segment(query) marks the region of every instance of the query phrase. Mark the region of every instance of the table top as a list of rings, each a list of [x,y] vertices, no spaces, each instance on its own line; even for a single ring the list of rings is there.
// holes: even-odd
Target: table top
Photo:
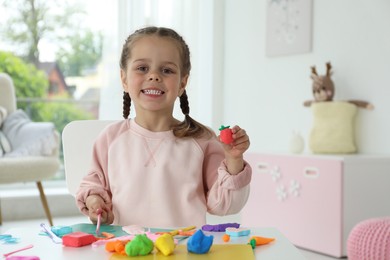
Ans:
[[[113,254],[106,251],[103,246],[93,247],[89,245],[82,247],[75,248],[71,247],[66,247],[61,244],[56,244],[48,237],[40,234],[42,228],[38,227],[33,227],[29,228],[11,228],[2,234],[8,234],[21,239],[17,244],[0,244],[0,257],[4,254],[21,248],[28,245],[33,244],[32,248],[14,254],[11,256],[37,256],[42,260],[54,260],[70,259],[74,260],[81,259],[114,259]],[[275,228],[250,228],[251,231],[249,236],[235,237],[231,237],[230,242],[223,242],[222,237],[226,232],[204,232],[206,235],[214,235],[213,245],[224,245],[247,244],[250,236],[258,236],[275,238],[275,240],[269,244],[255,247],[254,252],[254,259],[260,259],[264,260],[271,259],[279,259],[300,260],[305,259],[299,250],[281,233]],[[176,259],[175,254],[163,258],[167,260],[171,258]],[[179,244],[186,245],[188,239],[183,239]],[[123,259],[130,259],[130,257],[120,258]],[[152,257],[151,259],[155,259],[160,258],[156,256],[156,258]],[[144,258],[139,256],[139,259]]]

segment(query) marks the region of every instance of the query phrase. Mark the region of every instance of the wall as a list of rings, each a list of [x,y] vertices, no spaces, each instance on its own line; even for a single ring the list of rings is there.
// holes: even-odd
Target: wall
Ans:
[[[240,125],[250,133],[252,151],[288,151],[290,137],[293,130],[301,132],[306,142],[305,152],[310,152],[307,146],[307,141],[312,121],[310,109],[303,107],[302,102],[312,98],[311,91],[310,66],[315,65],[319,74],[325,73],[325,62],[331,61],[334,73],[333,78],[336,89],[335,100],[358,99],[370,101],[376,108],[372,111],[359,109],[356,125],[357,129],[356,140],[361,153],[390,154],[390,122],[389,118],[390,104],[388,100],[390,96],[390,22],[390,2],[386,0],[361,1],[343,0],[313,1],[313,24],[312,51],[309,53],[269,58],[265,56],[266,14],[266,4],[270,1],[247,0],[238,1],[229,0],[225,1],[225,38],[224,103],[223,110],[225,122]]]

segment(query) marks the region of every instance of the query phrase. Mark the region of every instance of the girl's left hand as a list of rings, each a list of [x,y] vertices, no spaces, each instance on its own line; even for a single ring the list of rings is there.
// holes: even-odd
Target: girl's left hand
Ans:
[[[238,126],[235,126],[231,128],[233,135],[232,134],[233,140],[234,141],[230,144],[226,144],[221,142],[225,151],[226,156],[231,158],[232,159],[238,159],[243,158],[243,153],[249,148],[250,144],[249,136],[247,135],[246,131]],[[218,138],[219,140],[219,135]]]

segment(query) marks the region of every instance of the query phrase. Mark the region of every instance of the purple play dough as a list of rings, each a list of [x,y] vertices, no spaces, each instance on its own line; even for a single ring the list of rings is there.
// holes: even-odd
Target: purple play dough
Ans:
[[[203,231],[223,232],[225,232],[227,227],[239,228],[240,226],[240,224],[236,223],[223,223],[225,224],[208,225],[203,225],[202,228]]]

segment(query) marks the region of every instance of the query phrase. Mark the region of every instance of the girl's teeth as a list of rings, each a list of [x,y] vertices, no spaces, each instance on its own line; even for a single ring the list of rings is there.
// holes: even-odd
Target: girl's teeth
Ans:
[[[145,94],[154,95],[159,95],[163,94],[163,92],[159,90],[143,90],[144,95]]]

